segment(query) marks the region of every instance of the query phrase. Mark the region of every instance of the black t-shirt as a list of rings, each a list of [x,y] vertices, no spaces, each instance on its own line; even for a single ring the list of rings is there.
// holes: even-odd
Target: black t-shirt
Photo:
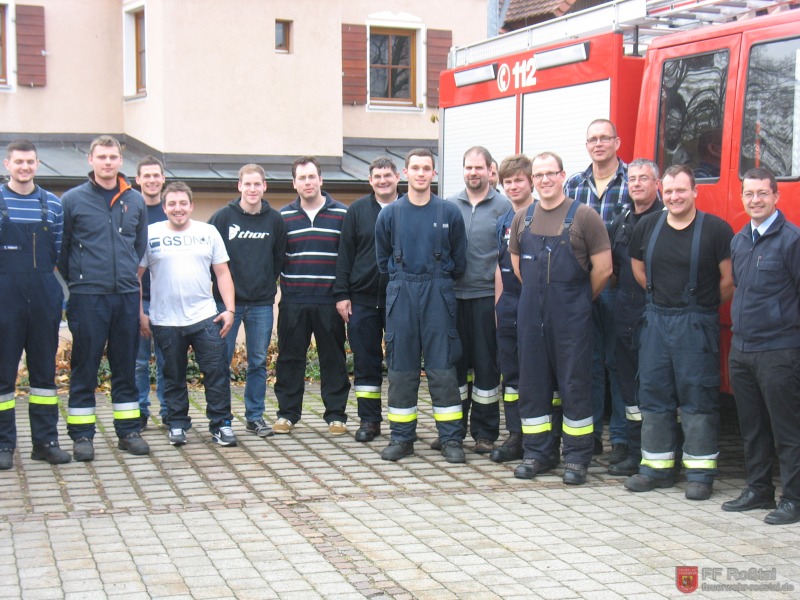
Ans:
[[[656,305],[664,307],[682,307],[687,306],[682,297],[689,278],[691,246],[696,220],[684,230],[675,230],[665,221],[653,250],[652,271],[653,299]],[[719,264],[730,257],[730,245],[733,235],[732,229],[725,221],[714,215],[705,213],[704,221],[700,241],[700,257],[698,271],[697,304],[704,307],[715,308],[720,304],[719,286],[720,280]],[[632,258],[643,261],[651,235],[661,213],[653,213],[642,218],[634,229],[630,244],[630,254]]]

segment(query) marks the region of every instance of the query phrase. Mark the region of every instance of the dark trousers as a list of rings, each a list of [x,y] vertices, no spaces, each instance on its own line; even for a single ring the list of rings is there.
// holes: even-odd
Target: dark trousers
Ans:
[[[139,293],[101,295],[72,294],[68,302],[67,315],[73,339],[67,430],[72,439],[93,438],[96,429],[95,394],[99,366],[105,349],[111,371],[111,394],[115,429],[118,436],[123,437],[133,432],[139,432],[141,427],[138,394],[135,379],[135,364],[138,351],[139,309]]]
[[[521,424],[519,414],[519,367],[517,337],[517,312],[519,297],[510,294],[502,293],[495,308],[497,317],[497,350],[498,362],[503,381],[503,400],[506,428],[510,433],[521,433]]]
[[[347,333],[354,362],[354,387],[357,400],[359,420],[378,424],[382,421],[381,410],[382,362],[383,355],[382,344],[385,325],[385,309],[352,303],[352,310],[347,327]]]
[[[0,373],[0,448],[15,448],[17,439],[15,416],[15,388],[19,362],[24,349],[29,375],[30,392],[28,409],[33,445],[41,445],[58,439],[57,426],[59,410],[54,379],[55,373],[55,360],[63,299],[63,292],[53,273],[20,273],[0,274]]]
[[[301,419],[308,349],[313,333],[316,343],[320,367],[321,393],[325,409],[324,418],[327,423],[335,421],[347,422],[346,406],[350,385],[346,364],[344,345],[345,341],[345,325],[334,304],[295,304],[283,302],[279,306],[278,327],[278,356],[276,364],[276,381],[274,390],[279,406],[277,416],[295,423]]]
[[[642,417],[638,401],[637,387],[638,365],[638,343],[635,343],[633,334],[618,333],[616,339],[616,359],[618,383],[625,406],[625,411],[629,452],[633,457],[639,457],[641,453],[641,439]]]
[[[783,498],[800,502],[800,348],[753,352],[742,352],[732,347],[729,357],[730,378],[736,402],[741,433],[743,438],[747,485],[768,496],[774,496],[774,486],[772,478],[773,457],[776,450],[779,463]]]
[[[639,369],[639,398],[643,421],[641,438],[642,458],[640,473],[655,478],[671,478],[675,462],[678,438],[677,412],[680,407],[681,426],[684,435],[683,462],[688,480],[712,484],[717,471],[719,415],[719,318],[716,309],[664,308],[648,305],[645,310],[640,336]]]
[[[209,430],[214,431],[232,420],[229,363],[227,359],[227,341],[220,336],[221,322],[214,323],[214,316],[191,325],[182,327],[170,326],[153,326],[153,332],[156,343],[160,349],[164,359],[164,396],[167,407],[166,414],[166,421],[169,427],[187,430],[191,428],[191,419],[188,414],[189,406],[187,383],[188,349],[192,347],[199,368],[202,373],[206,399],[206,415],[209,420]]]
[[[389,384],[387,408],[392,440],[404,442],[416,440],[417,409],[421,362],[423,356],[434,415],[440,439],[444,442],[463,439],[462,404],[459,395],[455,364],[460,356],[461,348],[456,326],[456,303],[453,280],[446,273],[438,276],[408,274],[399,272],[393,275],[387,287],[387,323],[385,335]]]
[[[456,366],[460,393],[463,409],[463,423],[465,432],[468,426],[473,439],[486,439],[493,442],[499,438],[499,426],[500,374],[497,361],[497,345],[494,297],[486,297],[471,299],[457,299],[457,328],[462,347],[462,355]],[[471,369],[473,376],[472,382],[468,377]]]

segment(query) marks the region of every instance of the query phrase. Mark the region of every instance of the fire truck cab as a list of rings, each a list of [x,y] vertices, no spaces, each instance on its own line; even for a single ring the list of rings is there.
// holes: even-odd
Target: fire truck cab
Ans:
[[[619,156],[627,162],[638,156],[654,160],[662,170],[674,164],[687,164],[693,168],[699,188],[698,207],[726,219],[737,232],[747,221],[740,198],[741,176],[752,166],[767,166],[777,174],[781,196],[779,207],[788,219],[800,225],[800,9],[800,1],[621,0],[451,51],[448,70],[441,74],[439,194],[450,195],[463,188],[462,159],[464,151],[472,145],[485,145],[497,160],[518,152],[532,156],[545,150],[561,154],[568,176],[590,165],[584,142],[587,125],[595,118],[607,118],[615,123],[621,142]],[[728,307],[723,307],[723,390],[727,392],[727,354],[730,336]]]

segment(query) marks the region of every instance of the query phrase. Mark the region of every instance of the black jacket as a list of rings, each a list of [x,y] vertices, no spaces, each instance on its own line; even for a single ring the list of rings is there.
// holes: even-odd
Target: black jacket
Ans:
[[[142,195],[133,189],[123,175],[118,175],[119,191],[108,205],[103,188],[96,184],[92,172],[87,182],[66,192],[62,198],[64,221],[61,252],[58,261],[58,269],[73,294],[106,294],[139,292],[138,265],[146,249],[148,220]]]
[[[732,328],[732,346],[743,352],[777,350],[800,347],[800,228],[789,222],[780,212],[777,218],[757,242],[753,244],[751,224],[747,224],[732,240],[731,247],[733,274],[736,287],[731,308]]]
[[[335,301],[350,299],[352,303],[379,308],[385,307],[385,298],[388,276],[380,274],[378,270],[375,247],[375,225],[382,206],[375,199],[374,193],[357,199],[349,208],[343,224],[336,267],[336,279],[333,290]]]
[[[235,304],[256,306],[273,304],[277,289],[276,282],[283,266],[286,246],[286,225],[279,212],[273,209],[262,199],[260,212],[252,215],[241,208],[239,197],[216,212],[209,221],[220,233],[224,242],[230,259],[229,265],[235,288]],[[213,291],[216,302],[222,302],[215,279],[213,277]]]

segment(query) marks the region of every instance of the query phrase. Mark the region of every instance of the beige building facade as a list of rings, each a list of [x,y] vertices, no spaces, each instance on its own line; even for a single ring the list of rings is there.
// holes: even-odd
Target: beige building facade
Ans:
[[[24,135],[42,143],[74,144],[68,149],[79,155],[91,137],[104,132],[123,136],[129,148],[162,156],[173,174],[213,189],[216,178],[229,182],[242,162],[261,162],[275,181],[288,180],[287,166],[296,155],[318,155],[338,183],[360,179],[347,153],[348,144],[408,147],[421,141],[435,148],[437,137],[438,71],[445,68],[448,47],[478,41],[487,35],[487,0],[392,0],[380,3],[369,0],[25,0],[0,0],[2,43],[0,87],[0,129],[3,139]],[[68,152],[43,175],[67,181],[88,171],[84,162],[78,171],[67,163],[75,158]],[[356,161],[369,158],[356,153]]]

